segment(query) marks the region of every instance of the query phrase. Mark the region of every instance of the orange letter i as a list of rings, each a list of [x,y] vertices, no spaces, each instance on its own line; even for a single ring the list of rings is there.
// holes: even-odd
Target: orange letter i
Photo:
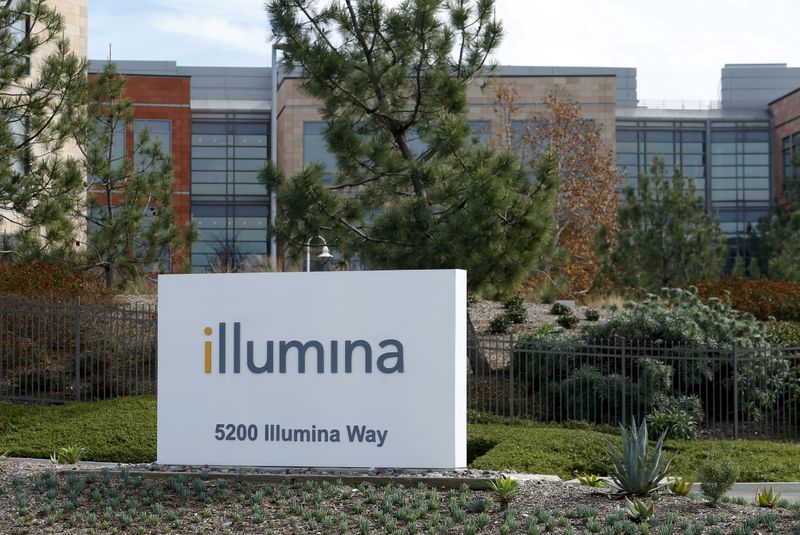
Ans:
[[[205,341],[205,374],[212,374],[212,341]],[[204,327],[204,334],[210,337],[213,331],[211,327]]]

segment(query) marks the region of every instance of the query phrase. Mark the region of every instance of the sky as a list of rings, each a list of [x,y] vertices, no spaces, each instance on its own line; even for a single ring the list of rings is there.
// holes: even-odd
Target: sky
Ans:
[[[638,97],[645,100],[715,100],[719,98],[720,70],[727,63],[788,63],[790,67],[800,67],[800,41],[796,35],[800,4],[795,0],[574,0],[496,0],[497,15],[503,22],[506,34],[494,60],[505,65],[637,67]],[[172,60],[180,65],[239,66],[267,66],[270,62],[268,48],[269,28],[262,0],[89,0],[89,57],[96,60],[110,57],[115,60]]]

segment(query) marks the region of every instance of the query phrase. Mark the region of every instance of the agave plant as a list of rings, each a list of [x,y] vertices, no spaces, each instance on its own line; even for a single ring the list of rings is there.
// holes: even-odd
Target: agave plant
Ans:
[[[618,452],[614,445],[609,443],[609,453],[613,465],[607,468],[611,479],[611,486],[617,489],[620,494],[646,496],[660,489],[664,486],[661,482],[666,475],[672,460],[665,457],[663,451],[664,432],[660,437],[650,453],[648,450],[648,434],[646,421],[642,421],[641,425],[637,430],[636,421],[634,417],[630,430],[621,424],[622,452]]]
[[[774,489],[771,485],[768,489],[766,486],[758,489],[755,502],[760,507],[773,508],[777,507],[781,497],[782,491],[775,493]]]
[[[592,487],[603,488],[605,487],[603,481],[593,474],[587,474],[582,476],[578,476],[577,479],[580,484],[584,486],[588,486]]]
[[[692,489],[693,483],[682,478],[675,478],[669,486],[669,490],[674,494],[682,496],[686,496],[690,493]]]
[[[638,522],[646,521],[648,519],[653,516],[654,510],[654,505],[652,500],[646,500],[642,501],[635,497],[632,502],[626,498],[626,503],[625,514],[632,520]]]

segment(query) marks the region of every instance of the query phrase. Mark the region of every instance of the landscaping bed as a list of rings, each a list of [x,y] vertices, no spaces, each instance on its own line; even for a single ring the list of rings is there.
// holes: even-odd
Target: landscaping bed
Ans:
[[[794,509],[760,509],[754,506],[725,503],[712,508],[696,497],[662,496],[655,500],[655,515],[647,523],[647,529],[627,519],[620,502],[604,489],[545,482],[524,483],[505,509],[491,491],[470,490],[466,484],[458,489],[439,489],[421,484],[410,488],[394,484],[380,486],[308,481],[271,483],[254,482],[243,476],[221,480],[202,473],[155,479],[133,475],[126,470],[102,470],[77,475],[68,468],[54,471],[41,463],[32,465],[10,460],[0,467],[0,534],[45,533],[267,533],[284,534],[307,533],[335,533],[376,534],[385,533],[478,534],[515,533],[673,533],[677,534],[794,533],[800,524]]]
[[[0,454],[8,450],[11,456],[20,457],[48,458],[58,448],[77,444],[87,449],[84,459],[120,463],[152,463],[156,457],[156,399],[152,396],[118,398],[110,401],[56,405],[0,403]],[[506,471],[511,470],[522,473],[554,474],[569,480],[577,473],[605,474],[604,463],[607,459],[607,442],[618,442],[617,430],[608,426],[593,426],[577,423],[566,426],[535,424],[471,423],[468,427],[468,451],[470,467],[476,470]],[[696,468],[712,454],[728,455],[735,459],[740,468],[739,481],[800,481],[800,445],[765,441],[698,440],[691,441],[670,440],[665,443],[666,454],[675,457],[672,473],[697,481]]]

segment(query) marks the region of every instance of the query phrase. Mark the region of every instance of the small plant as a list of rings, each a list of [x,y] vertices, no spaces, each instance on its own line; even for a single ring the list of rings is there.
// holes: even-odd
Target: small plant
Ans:
[[[594,322],[599,321],[600,317],[600,312],[597,310],[593,308],[587,308],[585,311],[584,316],[587,321]]]
[[[663,447],[664,435],[662,434],[649,454],[647,424],[645,420],[637,430],[635,417],[630,430],[620,425],[622,440],[622,452],[618,452],[613,444],[608,444],[612,466],[608,467],[608,471],[611,477],[613,486],[622,494],[644,496],[656,491],[663,486],[661,481],[665,476],[673,459],[666,459],[663,453]]]
[[[604,488],[605,486],[604,482],[597,476],[593,474],[588,474],[576,477],[578,481],[581,485],[586,486],[600,488]]]
[[[689,481],[682,478],[675,478],[669,485],[669,491],[676,495],[683,496],[688,496],[692,489],[693,483]]]
[[[481,499],[476,499],[469,502],[466,507],[467,511],[471,513],[481,513],[485,511],[488,506],[488,501]]]
[[[704,495],[709,498],[712,504],[716,504],[733,486],[738,476],[739,471],[732,459],[728,456],[713,458],[700,465],[698,474],[702,481],[701,486],[701,490]]]
[[[579,324],[580,320],[577,316],[571,313],[567,313],[569,314],[562,315],[557,318],[556,323],[561,327],[565,329],[570,330]]]
[[[508,330],[512,324],[512,321],[506,313],[503,313],[491,320],[488,330],[490,334],[504,334],[508,332]]]
[[[781,497],[782,491],[780,491],[776,494],[773,487],[771,485],[768,489],[767,487],[762,487],[757,490],[755,502],[759,507],[772,508],[777,507]]]
[[[77,464],[87,452],[86,448],[79,446],[73,445],[71,446],[63,447],[51,455],[50,460],[55,464]]]
[[[488,488],[493,492],[504,508],[507,507],[513,497],[519,491],[519,482],[509,477],[506,476],[489,482]]]
[[[635,497],[632,501],[626,498],[626,505],[625,512],[628,517],[632,520],[639,522],[645,521],[653,516],[654,508],[653,500],[641,500]]]
[[[521,295],[515,295],[504,302],[504,308],[505,310],[504,315],[506,315],[513,324],[523,324],[527,318],[527,313],[525,309],[524,300]]]
[[[572,312],[571,308],[567,305],[563,303],[557,302],[551,306],[550,311],[551,315],[561,316],[573,313]]]

